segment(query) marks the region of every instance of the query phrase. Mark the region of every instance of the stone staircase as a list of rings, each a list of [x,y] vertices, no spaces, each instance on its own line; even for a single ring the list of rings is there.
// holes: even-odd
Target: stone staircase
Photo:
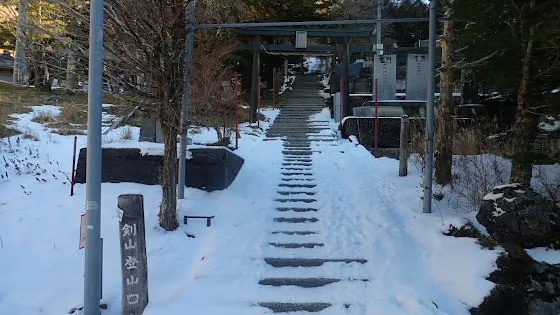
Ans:
[[[302,311],[313,312],[320,312],[334,305],[333,301],[317,300],[323,298],[322,290],[329,290],[329,287],[344,282],[367,282],[369,279],[353,279],[323,275],[326,265],[336,264],[335,270],[340,268],[342,264],[352,264],[365,265],[367,260],[356,257],[329,257],[329,252],[335,244],[324,243],[325,233],[337,233],[336,230],[325,232],[319,228],[323,219],[318,205],[318,201],[321,184],[314,179],[313,156],[321,153],[321,148],[338,145],[338,140],[326,120],[311,119],[310,116],[319,113],[324,107],[324,100],[318,93],[320,86],[318,77],[312,76],[297,77],[292,89],[282,105],[281,110],[267,134],[267,141],[279,140],[283,141],[281,176],[275,201],[277,214],[273,220],[278,227],[271,232],[267,249],[265,250],[267,269],[259,284],[263,290],[273,290],[268,296],[278,297],[275,301],[260,301],[259,305],[278,313],[298,312]],[[338,307],[348,309],[350,304],[343,303]]]

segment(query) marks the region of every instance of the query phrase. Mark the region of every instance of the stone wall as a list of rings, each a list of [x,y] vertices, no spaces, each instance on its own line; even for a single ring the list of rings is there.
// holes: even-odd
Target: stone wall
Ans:
[[[342,130],[342,134],[343,138],[347,138],[352,135],[354,135],[362,145],[374,146],[375,142],[375,118],[355,117],[345,118]],[[378,120],[378,148],[382,148],[386,149],[393,148],[399,148],[400,144],[400,129],[401,119],[399,118],[380,117]],[[420,133],[423,134],[425,129],[425,120],[421,118],[410,118],[410,134]]]
[[[189,150],[193,157],[187,161],[186,186],[210,191],[222,190],[230,186],[236,177],[244,162],[242,158],[224,148],[198,148]],[[160,169],[163,164],[163,156],[153,155],[142,155],[139,149],[126,149],[104,148],[102,152],[102,182],[116,183],[127,182],[151,185],[160,185],[159,176]],[[86,147],[80,150],[76,174],[76,183],[86,183]]]

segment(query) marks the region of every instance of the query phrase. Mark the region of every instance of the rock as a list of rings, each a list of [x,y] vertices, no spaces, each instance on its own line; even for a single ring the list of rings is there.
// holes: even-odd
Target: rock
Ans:
[[[483,248],[488,248],[486,249],[494,250],[497,245],[496,241],[489,237],[483,234],[476,228],[472,222],[468,221],[466,224],[458,228],[456,226],[450,225],[448,231],[443,233],[443,234],[447,236],[460,237],[466,237],[473,238],[477,239],[478,244]]]
[[[518,184],[510,184],[494,187],[492,192],[485,196],[476,218],[499,243],[514,243],[521,247],[526,248],[542,247],[550,245],[550,235],[552,231],[551,216],[546,200],[540,195],[529,188]]]
[[[552,265],[542,262],[536,262],[521,248],[515,245],[505,245],[505,250],[499,257],[497,261],[497,269],[486,279],[495,283],[496,285],[478,308],[471,309],[469,313],[476,315],[555,315],[560,313],[560,265]]]

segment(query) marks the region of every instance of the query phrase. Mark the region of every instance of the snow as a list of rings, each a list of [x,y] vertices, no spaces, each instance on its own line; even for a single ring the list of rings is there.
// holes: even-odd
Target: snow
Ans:
[[[319,90],[318,92],[320,96],[324,98],[325,100],[330,98],[331,96],[332,95],[323,91],[325,90]]]
[[[516,188],[520,187],[520,184],[518,183],[509,183],[511,184],[506,184],[494,186],[494,189],[498,189],[511,188]]]
[[[283,94],[287,89],[292,90],[291,83],[292,85],[296,78],[296,76],[291,75],[293,76],[287,76],[284,78],[284,82],[280,89],[279,94]]]
[[[492,213],[492,216],[495,217],[500,217],[502,215],[506,213],[505,211],[496,205],[495,204],[495,209]]]
[[[538,126],[540,130],[547,132],[551,132],[560,131],[560,117],[546,116],[543,120],[539,122]]]
[[[104,240],[103,299],[110,305],[103,315],[120,315],[121,295],[120,255],[116,201],[120,194],[132,192],[144,194],[150,301],[144,315],[179,314],[188,309],[189,314],[263,314],[267,311],[253,305],[262,300],[321,301],[352,304],[348,314],[432,314],[467,315],[469,307],[477,306],[495,285],[485,279],[495,268],[495,260],[501,249],[482,249],[475,239],[449,237],[442,234],[451,224],[459,226],[474,218],[474,214],[461,213],[443,201],[434,203],[434,214],[422,214],[421,172],[410,166],[408,177],[398,177],[398,161],[387,158],[376,159],[354,139],[340,139],[337,145],[313,144],[313,170],[318,186],[305,191],[316,192],[321,220],[304,226],[322,233],[311,237],[274,234],[272,242],[319,241],[330,246],[295,251],[300,257],[347,258],[364,258],[369,261],[365,265],[328,263],[316,268],[274,268],[264,263],[264,257],[285,255],[294,251],[269,246],[272,231],[301,224],[273,223],[282,157],[282,141],[262,141],[264,133],[278,114],[278,110],[262,109],[266,118],[260,131],[246,124],[240,126],[239,150],[233,151],[246,161],[229,189],[209,193],[195,189],[186,189],[185,199],[179,202],[179,215],[215,215],[210,228],[204,220],[181,224],[177,231],[167,233],[159,228],[157,216],[161,199],[161,187],[127,183],[102,183],[101,218],[101,234]],[[36,133],[40,140],[9,138],[0,143],[0,153],[8,162],[0,165],[0,174],[8,174],[0,182],[0,314],[59,315],[83,303],[84,250],[78,250],[80,214],[84,212],[85,185],[76,184],[74,197],[69,196],[69,179],[72,157],[73,137],[52,134],[40,124],[31,121],[33,113],[15,115],[20,119],[15,123]],[[279,287],[261,287],[258,282],[265,273],[267,277],[335,277],[343,279],[369,279],[369,281],[343,281],[319,288]],[[105,138],[104,147],[135,147],[147,154],[161,154],[162,145],[137,143],[139,128],[124,126],[111,131]],[[218,140],[211,129],[196,128],[199,132],[188,131],[195,144],[193,148]],[[334,134],[338,125],[331,120],[327,108],[310,120],[328,120]],[[313,217],[313,213],[285,213],[285,217]],[[333,307],[320,314],[340,314],[345,311]],[[78,149],[86,146],[87,136],[78,137]],[[54,107],[37,106],[33,110],[58,110]],[[132,140],[122,136],[132,130]]]
[[[501,193],[495,194],[491,192],[483,197],[483,200],[492,200],[496,201],[496,200],[501,198],[503,197],[503,193]]]
[[[324,72],[326,68],[326,64],[325,61],[319,58],[311,56],[312,57],[306,57],[304,61],[304,65],[308,70],[308,72],[318,72],[316,71]]]
[[[548,263],[549,264],[560,264],[560,251],[542,247],[539,248],[527,249],[526,250],[526,251],[534,260]]]

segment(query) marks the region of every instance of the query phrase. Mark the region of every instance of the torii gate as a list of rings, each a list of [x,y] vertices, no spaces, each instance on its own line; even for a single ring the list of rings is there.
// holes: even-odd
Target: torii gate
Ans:
[[[372,46],[358,45],[351,47],[349,43],[351,38],[362,38],[374,39],[375,28],[351,29],[312,29],[300,28],[256,27],[254,28],[238,28],[234,29],[234,33],[240,36],[249,36],[253,38],[251,44],[240,44],[236,46],[236,49],[253,51],[252,79],[250,110],[250,122],[254,123],[257,119],[258,78],[260,71],[260,53],[262,50],[272,53],[281,53],[302,55],[319,54],[323,55],[342,54],[342,59],[343,103],[347,115],[349,115],[348,103],[349,97],[349,60],[350,54],[355,52],[366,53],[372,51]],[[333,38],[342,39],[342,45],[307,45],[307,38]],[[279,38],[280,37],[296,38],[296,45],[284,44],[270,44],[261,42],[263,36]],[[303,45],[298,45],[298,41],[297,34],[302,34]]]
[[[188,32],[187,37],[187,48],[185,74],[185,92],[181,118],[181,125],[186,127],[189,101],[191,63],[194,37],[193,32],[197,29],[227,28],[236,29],[238,33],[242,33],[245,28],[245,34],[255,36],[252,46],[246,48],[253,50],[253,69],[250,122],[256,121],[257,82],[255,82],[259,72],[260,36],[267,33],[273,36],[295,36],[296,29],[271,29],[285,27],[303,27],[337,25],[377,25],[377,31],[382,23],[404,23],[429,22],[429,45],[428,50],[429,72],[435,76],[427,82],[428,90],[426,133],[426,151],[427,163],[424,176],[424,212],[431,212],[433,157],[434,111],[435,104],[434,100],[435,82],[436,47],[436,25],[438,20],[446,20],[437,16],[437,0],[430,0],[430,18],[422,18],[377,19],[361,20],[319,21],[291,22],[239,23],[209,24],[194,24],[194,7],[195,1],[193,0],[186,7]],[[299,29],[302,31],[317,32],[318,37],[333,37],[337,36],[343,38],[343,91],[349,91],[348,72],[348,62],[350,50],[349,38],[367,34],[367,38],[372,36],[371,29]],[[183,132],[180,143],[179,183],[185,182],[186,156],[186,146],[187,134]],[[348,112],[348,95],[343,95],[343,108]],[[180,185],[178,192],[178,199],[184,199],[184,186]],[[375,53],[380,47],[372,44],[371,52]]]

